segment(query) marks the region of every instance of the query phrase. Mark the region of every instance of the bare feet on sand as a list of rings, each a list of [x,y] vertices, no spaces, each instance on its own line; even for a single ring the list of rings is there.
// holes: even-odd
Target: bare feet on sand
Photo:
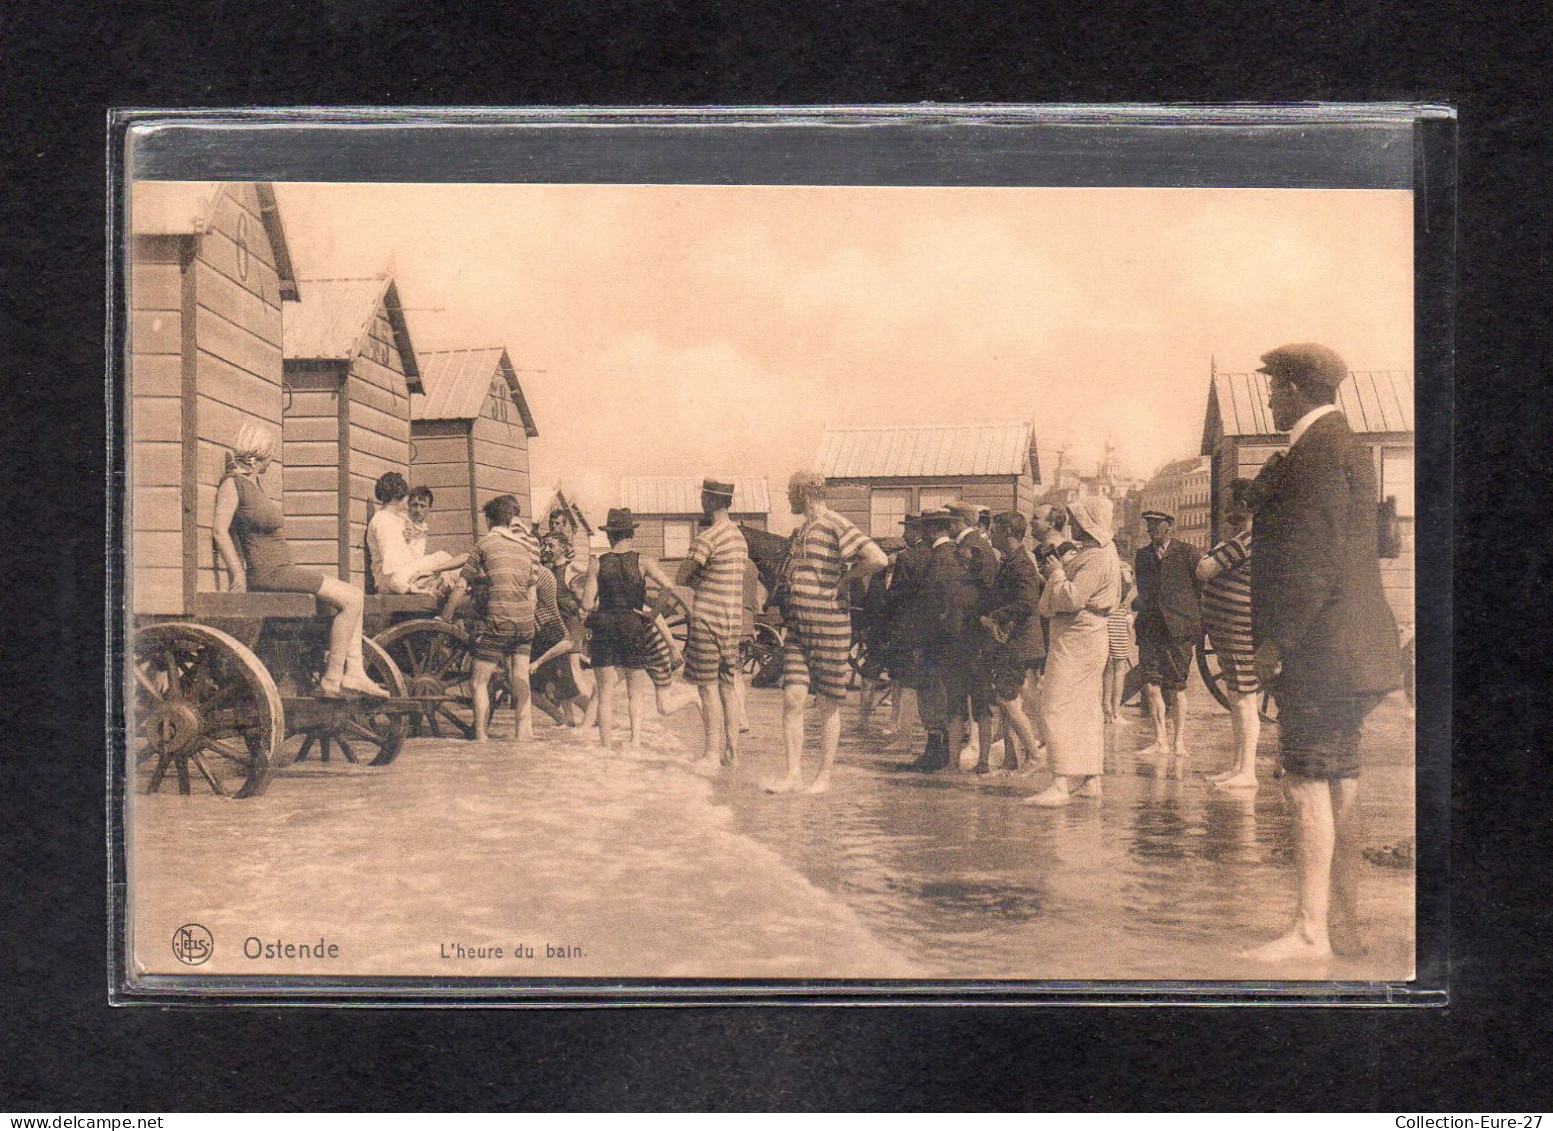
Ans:
[[[1256,789],[1260,785],[1256,776],[1253,772],[1245,774],[1234,774],[1210,779],[1215,788],[1236,790],[1245,789]]]
[[[1025,799],[1023,804],[1032,806],[1053,808],[1067,806],[1070,802],[1071,796],[1066,787],[1058,783],[1054,783],[1046,789]]]
[[[1101,799],[1103,795],[1103,782],[1100,776],[1091,776],[1072,794],[1074,797],[1088,799]]]
[[[801,778],[794,776],[788,776],[783,778],[769,780],[763,783],[762,787],[766,792],[776,794],[797,792],[802,786]]]
[[[1330,959],[1333,953],[1329,941],[1310,939],[1296,926],[1283,936],[1264,945],[1241,952],[1240,957],[1259,962],[1322,961]]]
[[[816,795],[824,793],[828,791],[830,784],[828,775],[821,774],[814,779],[807,787],[802,788],[801,792],[807,795]]]

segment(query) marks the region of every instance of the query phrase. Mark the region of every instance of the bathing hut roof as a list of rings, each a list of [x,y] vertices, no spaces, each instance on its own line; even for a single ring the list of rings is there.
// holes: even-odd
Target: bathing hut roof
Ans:
[[[1337,402],[1355,434],[1408,434],[1414,431],[1414,380],[1411,370],[1356,370],[1337,388]],[[1230,373],[1218,372],[1211,379],[1201,454],[1211,454],[1218,440],[1226,436],[1281,436],[1272,421],[1267,374],[1256,372]]]
[[[385,275],[360,278],[306,279],[306,299],[285,310],[283,335],[286,360],[332,360],[350,362],[360,353],[380,303],[384,307],[402,359],[408,389],[412,394],[422,392],[421,375],[394,280]]]
[[[538,431],[508,353],[503,346],[423,352],[418,356],[424,393],[412,396],[411,412],[413,420],[471,420],[480,416],[494,375],[499,370],[507,385],[529,437],[537,437]]]
[[[1018,476],[1028,471],[1039,482],[1039,466],[1030,423],[1012,424],[826,427],[815,464],[823,476],[834,479],[977,476]]]
[[[212,221],[220,194],[232,186],[222,182],[176,182],[140,181],[132,184],[130,191],[131,233],[138,236],[176,235],[199,235],[205,232]],[[261,218],[269,241],[278,275],[281,299],[298,301],[299,291],[273,187],[269,182],[255,182],[254,187],[259,201]]]
[[[621,480],[620,494],[622,506],[631,508],[637,514],[660,515],[698,515],[702,513],[701,500],[702,479],[697,477],[628,477]],[[769,514],[771,505],[767,480],[763,477],[731,477],[735,489],[730,512],[738,514]]]

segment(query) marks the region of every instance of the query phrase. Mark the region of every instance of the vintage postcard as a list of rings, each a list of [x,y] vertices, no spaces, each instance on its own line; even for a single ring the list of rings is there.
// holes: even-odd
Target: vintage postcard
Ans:
[[[510,986],[818,981],[1408,983],[1416,972],[1415,872],[1417,827],[1414,683],[1415,198],[1411,188],[377,181],[135,178],[124,201],[124,971],[127,986]]]

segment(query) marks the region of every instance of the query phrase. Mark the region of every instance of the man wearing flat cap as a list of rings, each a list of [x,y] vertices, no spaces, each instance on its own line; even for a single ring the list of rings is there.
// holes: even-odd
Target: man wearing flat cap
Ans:
[[[694,589],[685,654],[686,677],[698,687],[705,733],[701,761],[719,760],[722,765],[733,765],[742,715],[738,681],[741,664],[740,645],[743,632],[745,572],[749,561],[747,541],[729,514],[735,490],[733,482],[709,478],[702,483],[701,505],[709,526],[698,534],[677,572],[676,584]]]
[[[1175,516],[1163,510],[1148,510],[1142,514],[1151,542],[1135,554],[1134,571],[1137,594],[1132,605],[1138,615],[1134,626],[1139,654],[1139,672],[1155,734],[1155,742],[1142,752],[1145,756],[1168,757],[1170,773],[1180,778],[1185,754],[1186,689],[1196,648],[1202,634],[1196,567],[1202,555],[1191,545],[1171,538]]]
[[[1295,923],[1283,937],[1247,953],[1247,957],[1272,962],[1327,959],[1333,953],[1361,953],[1356,886],[1362,865],[1358,797],[1362,723],[1385,695],[1401,686],[1397,629],[1381,585],[1377,546],[1377,487],[1369,450],[1356,439],[1334,399],[1348,371],[1341,358],[1328,347],[1308,343],[1280,347],[1262,356],[1275,428],[1291,433],[1288,453],[1266,463],[1251,489],[1256,508],[1256,551],[1251,560],[1255,665],[1262,685],[1270,687],[1277,701],[1284,788],[1293,808],[1298,892]]]

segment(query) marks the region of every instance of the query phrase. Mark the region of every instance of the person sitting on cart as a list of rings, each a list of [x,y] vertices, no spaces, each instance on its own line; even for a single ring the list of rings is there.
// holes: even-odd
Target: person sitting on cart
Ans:
[[[318,694],[326,699],[357,695],[387,698],[390,693],[371,679],[365,670],[362,641],[363,591],[338,578],[327,577],[322,571],[294,564],[282,532],[284,519],[281,508],[266,494],[261,478],[271,465],[279,437],[274,429],[251,421],[240,428],[229,452],[227,472],[217,488],[212,536],[227,572],[229,591],[294,592],[314,595],[338,610],[333,619],[324,670],[318,685]]]
[[[472,685],[475,742],[486,742],[490,706],[489,683],[499,666],[504,666],[509,676],[515,716],[515,739],[533,738],[529,681],[530,651],[535,635],[535,600],[537,556],[531,534],[519,530],[520,506],[512,495],[500,495],[488,501],[483,509],[490,532],[478,542],[463,568],[462,579],[478,594],[476,601],[482,610],[482,618],[474,639]]]
[[[443,575],[462,566],[467,560],[467,554],[456,557],[444,551],[427,553],[428,533],[425,518],[434,497],[428,488],[418,487],[412,492],[403,476],[397,470],[380,475],[373,492],[380,507],[368,525],[367,542],[375,591],[380,594],[417,593],[440,597],[447,595],[450,585]]]

